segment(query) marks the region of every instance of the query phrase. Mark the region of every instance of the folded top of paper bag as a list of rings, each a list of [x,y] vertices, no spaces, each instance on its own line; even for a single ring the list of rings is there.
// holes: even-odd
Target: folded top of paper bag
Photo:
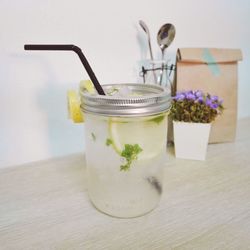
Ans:
[[[182,62],[199,63],[213,64],[214,63],[225,63],[234,62],[242,60],[242,53],[240,49],[229,49],[209,48],[179,48],[177,52],[177,60]]]

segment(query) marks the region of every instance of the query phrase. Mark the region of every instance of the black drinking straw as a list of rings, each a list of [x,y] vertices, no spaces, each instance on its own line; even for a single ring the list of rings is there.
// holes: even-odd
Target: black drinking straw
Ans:
[[[93,71],[86,58],[82,52],[80,48],[74,45],[60,45],[54,44],[56,45],[44,44],[28,44],[24,45],[24,47],[25,50],[51,50],[70,51],[74,51],[79,57],[84,67],[87,72],[97,91],[99,95],[105,95],[105,93],[102,88]]]

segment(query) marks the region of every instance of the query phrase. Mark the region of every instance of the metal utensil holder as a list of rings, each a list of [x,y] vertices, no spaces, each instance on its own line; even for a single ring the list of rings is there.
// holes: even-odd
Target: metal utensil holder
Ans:
[[[139,74],[143,79],[143,83],[152,84],[156,84],[164,87],[167,88],[173,93],[173,85],[172,74],[176,69],[176,65],[174,64],[169,64],[168,62],[164,61],[165,62],[160,61],[156,61],[151,63],[151,65],[145,66],[141,66],[141,70]]]

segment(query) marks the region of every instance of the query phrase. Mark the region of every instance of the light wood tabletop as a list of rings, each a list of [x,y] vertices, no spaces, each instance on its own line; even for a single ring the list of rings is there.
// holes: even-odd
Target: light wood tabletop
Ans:
[[[173,148],[168,148],[168,160],[165,165],[164,192],[159,206],[153,211],[141,217],[130,219],[117,219],[104,214],[96,210],[90,202],[87,194],[84,158],[84,154],[77,154],[60,158],[0,169],[0,250],[37,249],[91,249],[120,250],[185,249],[222,249],[243,250],[250,249],[250,118],[238,121],[237,139],[235,143],[213,144],[208,146],[207,161],[180,160],[174,157]]]

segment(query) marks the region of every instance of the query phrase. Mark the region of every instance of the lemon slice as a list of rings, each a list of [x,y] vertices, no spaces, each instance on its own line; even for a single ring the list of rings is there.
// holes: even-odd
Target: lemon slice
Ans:
[[[67,95],[68,97],[68,109],[69,117],[76,123],[80,123],[84,121],[83,113],[81,112],[80,103],[79,97],[76,91],[72,90],[69,90]],[[97,93],[92,82],[90,81],[92,80],[82,80],[79,85],[80,89],[81,90],[85,90],[90,93],[93,94]]]
[[[80,123],[84,121],[82,111],[81,113],[80,105],[80,101],[78,96],[75,90],[69,90],[67,94],[68,100],[68,109],[69,117],[76,123]]]
[[[165,149],[166,145],[167,128],[166,121],[166,115],[163,120],[159,123],[155,123],[153,119],[148,119],[146,120],[141,118],[137,119],[125,120],[121,118],[110,118],[109,123],[109,130],[110,138],[112,141],[112,145],[115,151],[120,155],[123,150],[124,150],[125,144],[131,144],[133,145],[138,144],[143,151],[138,155],[138,160],[144,160],[153,158],[160,154]]]
[[[85,90],[91,94],[95,94],[96,92],[96,91],[93,84],[91,80],[82,80],[80,83],[80,89]]]

